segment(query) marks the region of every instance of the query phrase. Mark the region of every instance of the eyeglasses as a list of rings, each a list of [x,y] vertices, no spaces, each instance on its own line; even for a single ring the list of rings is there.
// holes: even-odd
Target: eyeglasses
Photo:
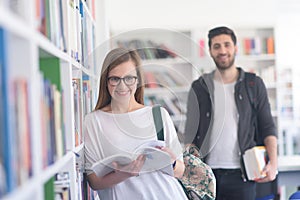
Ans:
[[[124,83],[128,86],[130,86],[136,83],[137,77],[135,76],[126,76],[122,78],[120,77],[114,76],[110,76],[112,77],[108,77],[108,83],[112,86],[116,86],[120,84],[120,83],[122,79]]]

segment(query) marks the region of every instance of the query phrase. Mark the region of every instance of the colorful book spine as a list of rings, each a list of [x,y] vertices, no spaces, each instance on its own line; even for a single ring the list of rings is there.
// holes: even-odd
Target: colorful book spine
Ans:
[[[205,40],[204,39],[200,39],[199,42],[199,57],[204,57],[205,55]]]
[[[267,54],[274,54],[275,53],[274,42],[274,38],[272,37],[268,37],[267,40]]]
[[[16,170],[17,166],[16,159],[17,154],[15,146],[15,142],[16,140],[14,122],[15,122],[14,115],[14,101],[10,87],[11,87],[9,73],[9,68],[7,64],[7,32],[0,28],[0,56],[1,78],[1,91],[2,95],[1,116],[2,114],[1,129],[1,154],[5,176],[5,192],[11,192],[17,185],[17,179]]]

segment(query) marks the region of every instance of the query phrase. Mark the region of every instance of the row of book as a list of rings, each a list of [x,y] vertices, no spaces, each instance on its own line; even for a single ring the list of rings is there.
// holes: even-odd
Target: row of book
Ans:
[[[267,87],[272,85],[275,86],[275,84],[277,81],[277,74],[276,67],[273,65],[269,65],[271,66],[265,66],[267,67],[262,66],[258,69],[259,68],[248,68],[247,71],[254,73],[259,76],[263,79]]]
[[[79,193],[75,194],[77,198],[75,199],[93,200],[100,200],[100,199],[97,193],[97,190],[93,190],[89,185],[87,179],[87,173],[85,172],[83,159],[79,157],[77,157],[76,160],[76,182],[78,190],[78,192]]]
[[[64,71],[72,71],[64,67],[71,67],[67,65],[62,67],[60,58],[44,57],[42,49],[40,55],[36,51],[31,52],[31,48],[27,45],[35,39],[31,37],[27,38],[21,37],[21,41],[12,41],[16,36],[0,26],[0,145],[0,198],[11,198],[9,193],[13,192],[12,197],[24,195],[17,191],[20,186],[26,190],[28,184],[33,182],[39,184],[42,179],[31,177],[36,174],[45,175],[43,170],[58,161],[66,155],[66,151],[74,148],[69,124],[70,118],[65,117],[73,114],[72,109],[68,103],[72,100],[70,83],[68,74],[60,74]],[[63,51],[67,52],[66,59],[71,56],[87,68],[91,68],[94,61],[89,56],[94,48],[94,19],[95,13],[89,14],[88,10],[95,7],[95,0],[34,0],[30,5],[36,6],[36,26],[46,37],[37,38],[43,41],[48,38],[57,48],[51,49],[48,55]],[[82,115],[91,109],[91,96],[89,80],[83,78],[80,84],[81,96],[80,102],[84,101],[82,109]],[[58,185],[58,175],[54,178],[52,186],[56,190],[50,199],[70,199],[69,187]],[[13,0],[0,6],[10,6],[13,12],[29,12],[33,9],[28,8],[27,1]],[[40,187],[33,189],[25,198],[40,193]],[[67,164],[68,171],[72,173],[73,160]],[[58,169],[49,167],[50,173],[55,173]],[[12,52],[20,46],[26,54],[20,51]],[[25,24],[27,19],[23,18],[19,22]],[[32,13],[23,15],[30,18],[30,22]],[[37,70],[33,63],[40,63]],[[19,62],[14,62],[15,58]],[[78,195],[82,195],[81,190]],[[49,197],[48,193],[45,198]]]
[[[274,54],[275,52],[274,37],[272,36],[268,36],[270,37],[252,37],[242,38],[240,41],[239,45],[240,55],[253,55],[270,54]]]
[[[274,54],[275,52],[274,36],[264,37],[260,37],[256,36],[258,37],[252,37],[242,38],[238,40],[238,55],[255,55],[270,54]],[[201,57],[207,57],[208,55],[208,45],[205,39],[201,38],[198,43],[199,47],[199,51],[198,56]]]
[[[75,136],[75,146],[76,146],[80,145],[83,141],[83,136],[82,129],[83,123],[82,125],[83,118],[86,114],[92,111],[92,104],[93,94],[91,88],[91,84],[88,76],[85,75],[80,78],[73,78],[72,81],[73,92],[74,110],[74,114],[75,122],[74,120]]]
[[[82,97],[81,92],[82,94],[81,79],[79,78],[73,78],[72,81],[73,93],[74,111],[74,117],[75,139],[75,145],[77,146],[81,144],[83,142],[82,137],[82,125],[83,127],[82,121],[83,117],[82,112],[83,114],[82,107]]]
[[[42,89],[41,94],[41,127],[42,151],[43,167],[45,168],[53,163],[65,155],[66,151],[66,142],[65,123],[64,104],[63,100],[64,93],[61,82],[60,60],[57,58],[40,58],[41,82]]]
[[[30,86],[27,80],[22,77],[11,78],[10,73],[10,69],[8,68],[7,51],[7,32],[0,27],[0,111],[0,178],[0,197],[11,191],[15,188],[22,184],[32,176],[32,171],[33,167],[32,161],[31,136],[31,120],[29,110],[30,105],[29,102],[29,91]]]
[[[71,199],[70,184],[70,177],[68,172],[61,172],[56,174],[52,177],[44,184],[44,199],[47,200],[69,200]]]
[[[261,68],[260,73],[261,78],[267,83],[275,83],[277,80],[276,71],[276,67],[272,65],[273,66],[263,67]]]
[[[135,49],[143,60],[152,59],[174,58],[177,57],[176,53],[164,44],[158,44],[153,41],[149,40],[131,39],[133,40],[119,40],[116,42],[118,47],[123,47],[131,49]]]
[[[96,7],[95,2],[96,4],[95,0],[84,0],[87,6],[91,13],[93,19],[95,19],[95,9]]]
[[[145,80],[145,87],[148,88],[156,88],[163,87],[161,88],[170,87],[180,87],[184,86],[184,83],[175,75],[169,71],[165,70],[166,71],[148,71],[144,72]]]
[[[290,126],[288,126],[284,127],[281,131],[282,137],[282,155],[300,155],[300,134],[299,136],[300,129],[299,124],[290,124]]]
[[[1,119],[1,137],[0,143],[1,147],[0,156],[0,175],[1,179],[0,188],[0,197],[6,193],[23,184],[32,176],[32,160],[31,137],[31,129],[29,111],[28,82],[23,79],[8,80],[10,81],[6,85],[2,85],[2,89],[6,87],[6,92],[1,91],[3,99],[0,106],[2,114]],[[9,91],[9,94],[5,93]]]
[[[71,57],[78,61],[84,66],[89,69],[94,68],[95,64],[94,60],[93,51],[95,48],[95,39],[94,41],[95,28],[93,22],[94,19],[91,19],[89,16],[90,12],[93,17],[95,16],[95,0],[84,1],[82,0],[71,0],[67,1],[63,0],[36,0],[36,23],[37,29],[51,41],[55,46],[64,51],[69,53]],[[89,8],[94,8],[91,10],[86,10]],[[88,2],[88,6],[83,6],[87,4]]]
[[[1,100],[0,104],[1,112],[1,119],[0,162],[0,178],[1,176],[0,193],[1,196],[12,191],[19,186],[25,183],[33,175],[33,145],[30,143],[34,140],[32,135],[31,122],[30,105],[29,101],[30,97],[30,82],[24,78],[11,78],[4,59],[3,52],[1,50],[1,73],[1,89]],[[42,164],[44,168],[52,164],[60,158],[66,153],[66,147],[65,124],[64,112],[63,93],[59,78],[60,74],[59,59],[45,58],[40,59],[40,87],[35,87],[35,89],[40,88],[40,99],[38,107],[40,118],[41,148]]]
[[[186,113],[186,103],[185,103],[177,98],[176,97],[164,96],[148,95],[150,96],[145,96],[144,100],[145,104],[145,105],[149,105],[151,106],[159,104],[167,110],[171,116],[175,116],[182,115]]]

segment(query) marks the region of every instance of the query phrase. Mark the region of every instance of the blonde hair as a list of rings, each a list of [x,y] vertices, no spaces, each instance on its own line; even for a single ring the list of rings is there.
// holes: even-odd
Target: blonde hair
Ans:
[[[94,110],[98,110],[103,108],[111,103],[111,96],[108,90],[107,79],[110,71],[116,67],[117,66],[125,62],[127,62],[131,60],[135,64],[138,80],[137,90],[136,91],[134,95],[137,102],[141,104],[144,104],[144,81],[143,72],[141,66],[141,59],[137,52],[134,50],[130,50],[123,48],[117,48],[110,51],[105,58],[103,64],[101,71],[99,89],[98,98],[97,103]]]

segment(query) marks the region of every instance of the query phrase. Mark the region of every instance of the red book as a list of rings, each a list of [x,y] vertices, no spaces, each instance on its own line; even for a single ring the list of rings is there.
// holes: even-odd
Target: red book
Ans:
[[[199,42],[199,55],[200,57],[204,57],[205,55],[205,40],[204,39],[200,39]]]
[[[145,74],[145,79],[146,87],[149,88],[157,88],[158,86],[158,84],[153,73],[151,72],[147,72],[143,73]]]
[[[244,54],[246,55],[250,55],[251,51],[251,39],[249,38],[245,38],[244,41]]]

